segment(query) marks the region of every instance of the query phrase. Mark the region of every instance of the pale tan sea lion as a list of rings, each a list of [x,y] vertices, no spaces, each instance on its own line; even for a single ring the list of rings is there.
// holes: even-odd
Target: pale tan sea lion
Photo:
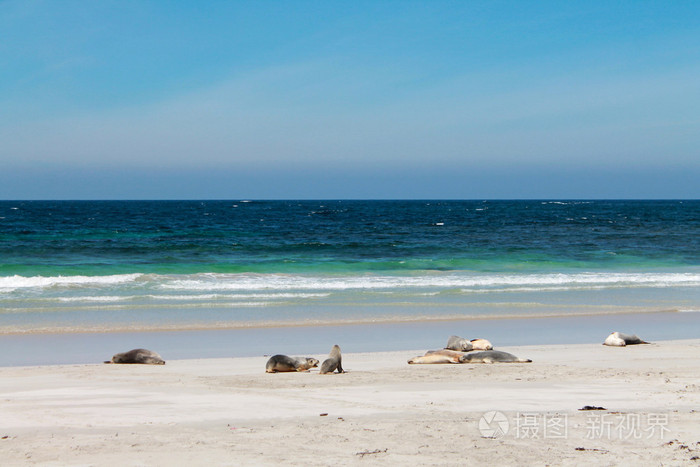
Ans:
[[[464,352],[473,350],[473,346],[470,340],[453,335],[449,337],[445,349],[449,350],[460,351]]]
[[[461,358],[465,355],[464,353],[447,349],[443,349],[439,350],[429,351],[423,356],[414,357],[408,360],[408,364],[437,364],[460,363]]]
[[[636,335],[630,335],[618,332],[613,332],[606,338],[603,344],[609,346],[622,346],[638,344],[648,344],[650,343],[642,340]]]
[[[473,350],[480,350],[484,351],[487,350],[491,350],[493,349],[493,345],[488,340],[480,338],[476,338],[478,339],[472,339],[470,342],[472,345]]]
[[[134,349],[126,352],[115,354],[110,361],[106,361],[103,363],[126,364],[144,364],[163,365],[166,363],[158,353],[145,349]]]
[[[328,374],[332,373],[337,370],[338,373],[345,373],[342,367],[341,351],[339,345],[334,345],[331,350],[327,359],[323,361],[320,370],[320,374]]]
[[[487,350],[489,351],[484,351],[466,354],[461,357],[460,363],[527,363],[532,362],[532,360],[519,358],[512,354],[506,352],[493,350]]]
[[[317,367],[319,362],[318,359],[306,357],[291,357],[279,354],[271,357],[266,364],[266,373],[287,372],[298,372],[307,371],[311,368]]]

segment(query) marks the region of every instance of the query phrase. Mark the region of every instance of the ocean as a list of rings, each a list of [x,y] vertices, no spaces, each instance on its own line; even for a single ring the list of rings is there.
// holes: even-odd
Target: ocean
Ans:
[[[584,317],[652,313],[697,313],[700,309],[700,201],[521,200],[517,201],[368,201],[352,200],[298,201],[218,200],[214,201],[0,201],[0,335],[280,329],[307,326],[338,326],[465,321]]]
[[[266,355],[274,353],[323,355],[334,343],[351,352],[437,348],[451,335],[488,338],[498,346],[601,341],[613,330],[639,334],[648,340],[696,338],[700,324],[700,201],[347,201],[277,201],[235,200],[227,201],[0,201],[0,366],[99,362],[129,348],[144,347],[158,351],[167,359]]]

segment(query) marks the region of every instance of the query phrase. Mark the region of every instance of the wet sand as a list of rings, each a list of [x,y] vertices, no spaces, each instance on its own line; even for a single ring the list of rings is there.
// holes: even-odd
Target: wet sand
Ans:
[[[502,346],[580,343],[600,343],[609,332],[620,329],[639,334],[649,340],[694,339],[700,326],[700,312],[661,312],[537,318],[483,319],[407,322],[383,322],[348,325],[271,327],[169,331],[101,332],[0,334],[0,366],[20,366],[54,364],[97,363],[101,362],[117,352],[139,347],[155,349],[166,359],[218,358],[263,356],[272,353],[323,353],[335,343],[340,344],[346,352],[381,352],[435,347],[444,344],[450,335],[486,337]]]

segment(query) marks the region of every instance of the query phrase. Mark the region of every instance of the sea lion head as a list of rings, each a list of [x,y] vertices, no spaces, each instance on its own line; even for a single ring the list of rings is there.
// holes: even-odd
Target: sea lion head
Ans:
[[[472,359],[472,355],[474,354],[467,354],[459,357],[459,363],[470,363]]]
[[[121,363],[125,361],[124,358],[124,354],[122,353],[118,354],[116,354],[114,355],[109,363],[115,363],[113,364],[120,363]]]
[[[319,362],[320,363],[318,359],[314,358],[306,358],[306,365],[304,365],[308,368],[313,368],[318,367]]]

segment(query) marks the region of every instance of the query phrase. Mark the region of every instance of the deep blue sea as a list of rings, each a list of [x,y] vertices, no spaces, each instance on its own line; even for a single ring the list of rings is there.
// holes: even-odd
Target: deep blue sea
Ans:
[[[198,329],[214,329],[386,322],[422,322],[455,319],[600,315],[667,311],[700,312],[700,201],[272,201],[234,200],[230,201],[0,201],[0,333]]]

